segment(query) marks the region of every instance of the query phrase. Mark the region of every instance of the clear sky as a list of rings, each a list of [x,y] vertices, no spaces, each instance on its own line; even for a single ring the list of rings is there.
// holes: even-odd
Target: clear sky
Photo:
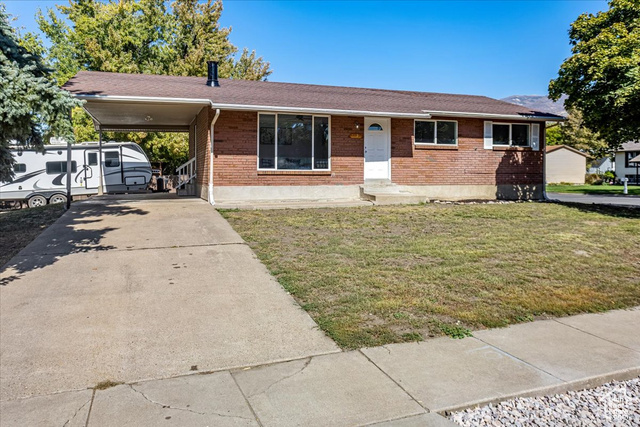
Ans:
[[[461,1],[252,1],[226,0],[220,24],[233,27],[230,39],[236,46],[252,49],[269,61],[274,72],[268,79],[274,81],[485,95],[498,98],[514,95],[546,95],[549,80],[555,77],[560,65],[570,54],[568,35],[569,26],[582,12],[594,13],[609,8],[604,0],[490,1],[473,0]],[[62,1],[6,1],[7,11],[18,18],[16,25],[32,30],[38,30],[33,18],[37,9],[51,7]]]

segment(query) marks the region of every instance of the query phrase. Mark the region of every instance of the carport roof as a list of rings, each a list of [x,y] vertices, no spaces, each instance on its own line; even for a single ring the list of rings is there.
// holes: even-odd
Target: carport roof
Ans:
[[[346,115],[371,115],[397,117],[427,117],[431,116],[480,117],[502,119],[546,120],[563,120],[563,117],[548,113],[533,111],[525,107],[481,96],[345,87],[258,81],[221,79],[219,87],[206,86],[206,77],[195,77],[81,71],[62,87],[79,98],[91,101],[110,101],[123,103],[146,102],[204,105],[209,104],[214,108],[233,110],[272,111],[290,111]],[[122,119],[127,115],[123,110]]]

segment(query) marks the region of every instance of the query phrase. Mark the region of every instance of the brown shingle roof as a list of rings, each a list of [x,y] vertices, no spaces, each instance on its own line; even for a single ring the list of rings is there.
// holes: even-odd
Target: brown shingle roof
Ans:
[[[565,145],[556,145],[552,146],[548,145],[545,147],[545,151],[547,154],[556,151],[560,149],[566,149],[570,151],[583,156],[587,158],[592,158],[589,154],[582,152],[572,147]]]
[[[628,142],[622,144],[621,149],[618,150],[618,152],[625,151],[640,151],[640,142]]]
[[[359,111],[386,112],[411,115],[442,111],[468,113],[482,115],[514,115],[561,119],[560,116],[532,111],[525,107],[482,96],[448,94],[315,85],[257,81],[220,79],[220,87],[210,87],[206,85],[206,78],[141,74],[131,74],[81,71],[62,87],[75,95],[94,95],[208,99],[217,104],[223,104]]]

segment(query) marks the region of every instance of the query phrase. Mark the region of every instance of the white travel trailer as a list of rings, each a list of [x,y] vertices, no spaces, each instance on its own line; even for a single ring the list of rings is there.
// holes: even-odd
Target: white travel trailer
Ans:
[[[15,161],[14,168],[15,178],[10,182],[0,182],[0,201],[27,201],[30,207],[41,206],[50,203],[65,203],[66,197],[67,146],[58,144],[45,145],[45,152],[41,153],[33,150],[12,149]],[[118,193],[142,191],[146,189],[151,179],[151,166],[145,153],[137,144],[129,142],[122,143],[110,142],[102,144],[103,176],[103,192],[108,193]],[[99,154],[98,142],[86,142],[72,145],[71,188],[71,195],[92,195],[98,193],[100,175],[98,158]]]

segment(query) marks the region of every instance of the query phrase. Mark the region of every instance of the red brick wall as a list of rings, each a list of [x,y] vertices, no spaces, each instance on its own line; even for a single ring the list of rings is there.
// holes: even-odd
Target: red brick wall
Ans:
[[[420,146],[413,145],[413,119],[392,119],[391,131],[392,179],[394,183],[405,185],[461,185],[530,184],[542,183],[543,179],[543,165],[542,161],[544,128],[544,123],[541,124],[541,143],[540,152],[529,149],[506,149],[484,150],[484,119],[458,119],[458,127],[458,147]]]
[[[360,117],[335,116],[331,118],[331,171],[257,171],[257,112],[244,112],[222,111],[215,126],[214,161],[214,186],[230,185],[239,186],[279,185],[350,185],[363,183],[364,155],[363,139],[351,139],[349,135],[356,132],[354,124],[357,120],[361,125],[364,119]]]
[[[210,124],[213,117],[214,111],[207,107],[206,107],[201,110],[196,119],[195,126],[196,124],[197,158],[196,164],[197,176],[196,181],[198,185],[208,185],[209,161],[209,136]]]
[[[544,123],[541,123],[540,150],[535,152],[529,149],[495,150],[485,150],[483,146],[483,119],[458,119],[459,143],[455,149],[425,148],[413,145],[413,119],[391,119],[392,181],[397,184],[412,185],[534,184],[542,182],[542,157],[544,142]],[[349,136],[363,131],[355,129],[354,122],[364,124],[364,117],[332,116],[331,121],[331,171],[257,171],[257,112],[246,112],[222,111],[215,126],[214,163],[214,186],[302,185],[351,185],[363,183],[364,163],[364,139],[354,139]],[[199,185],[208,184],[208,142],[209,125],[215,112],[203,110],[197,117]]]

